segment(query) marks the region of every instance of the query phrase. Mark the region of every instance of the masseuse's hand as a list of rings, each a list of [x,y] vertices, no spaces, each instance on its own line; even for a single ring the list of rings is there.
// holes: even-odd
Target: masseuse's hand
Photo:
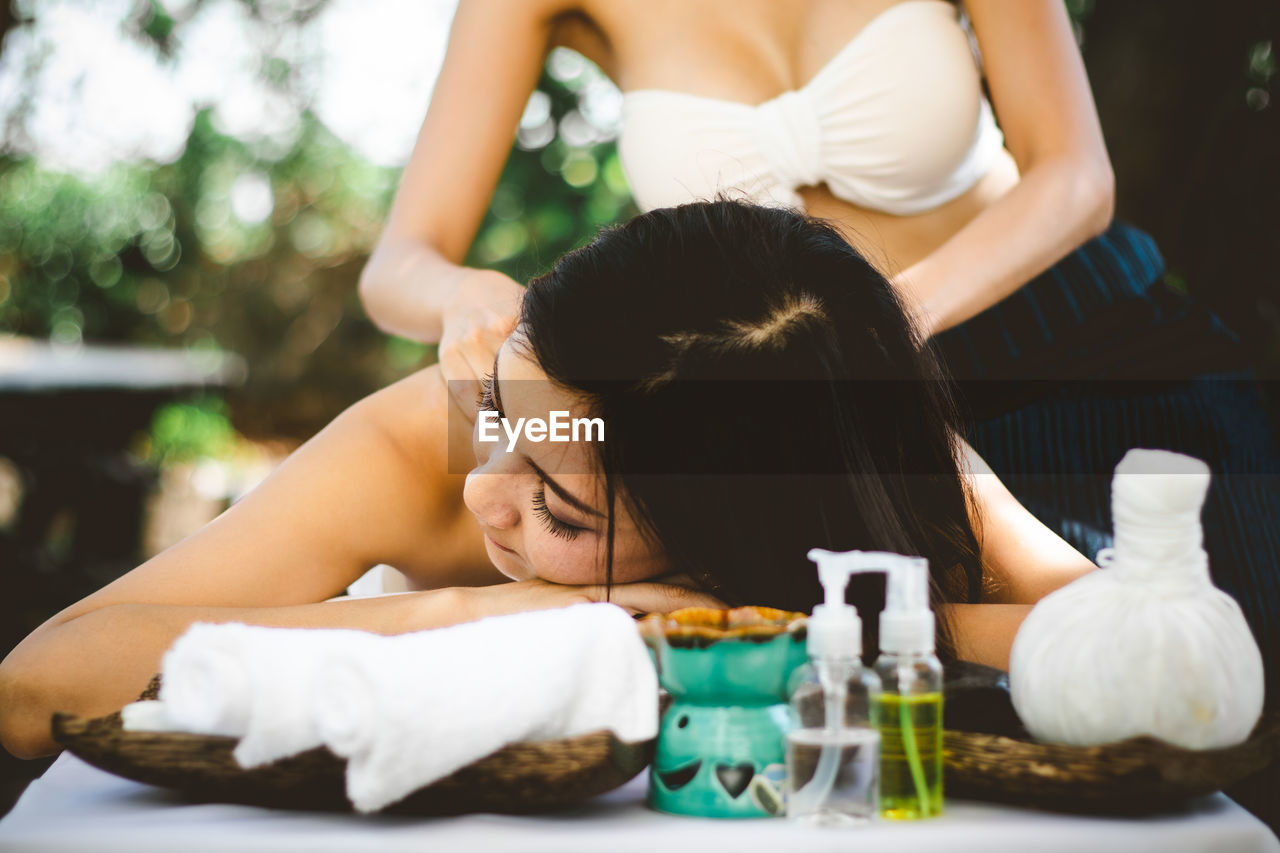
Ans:
[[[897,292],[923,343],[945,329],[943,318],[937,312],[934,305],[921,294],[917,283],[921,273],[917,270],[918,264],[902,271],[888,280]]]
[[[443,332],[439,345],[439,364],[450,394],[463,412],[474,421],[481,378],[492,370],[496,352],[515,328],[525,287],[498,271],[464,268],[453,295],[442,316]]]
[[[610,594],[604,585],[561,585],[539,580],[527,580],[482,587],[457,588],[468,619],[527,611],[556,608],[581,603],[610,601],[633,614],[670,611],[694,606],[721,609],[727,605],[715,597],[694,589],[674,583],[644,582],[614,585]]]

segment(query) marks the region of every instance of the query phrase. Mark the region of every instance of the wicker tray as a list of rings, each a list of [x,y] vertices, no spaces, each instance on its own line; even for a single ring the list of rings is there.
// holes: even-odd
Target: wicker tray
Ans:
[[[1192,751],[1148,737],[1088,748],[1036,743],[1025,735],[1008,705],[1004,673],[968,664],[951,668],[947,680],[947,725],[993,724],[984,732],[947,729],[944,734],[945,792],[949,796],[1092,814],[1143,814],[1180,807],[1187,799],[1226,788],[1280,758],[1280,712],[1265,716],[1247,742],[1227,749]],[[321,747],[251,770],[241,769],[232,756],[236,738],[187,734],[123,731],[118,713],[90,720],[59,712],[52,719],[53,736],[73,753],[92,765],[129,779],[178,790],[191,799],[309,810],[351,811],[344,793],[344,760]],[[392,814],[437,815],[480,811],[530,813],[569,805],[621,786],[643,770],[652,758],[653,743],[626,744],[604,732],[570,739],[512,745],[406,797],[383,811]],[[157,675],[140,698],[156,698],[159,682]]]
[[[983,733],[944,731],[944,784],[947,795],[1065,811],[1096,814],[1144,814],[1178,808],[1191,798],[1227,788],[1280,759],[1280,712],[1265,715],[1246,742],[1232,747],[1212,750],[1187,750],[1149,736],[1093,747],[1062,746]]]
[[[1190,798],[1225,789],[1280,758],[1280,712],[1264,716],[1248,740],[1234,747],[1214,750],[1188,750],[1148,736],[1092,747],[1076,747],[1035,742],[1026,731],[1012,707],[1007,672],[967,662],[951,662],[945,667],[944,736],[944,791],[952,796],[1079,813],[1133,815],[1179,808]]]
[[[75,755],[93,766],[135,781],[171,788],[196,801],[239,803],[268,807],[330,811],[352,811],[345,794],[345,761],[322,746],[249,771],[238,766],[232,754],[237,738],[166,732],[124,731],[119,712],[91,720],[55,712],[51,722],[53,737]],[[652,758],[653,742],[624,743],[606,731],[561,740],[512,744],[408,796],[383,810],[386,814],[439,815],[478,811],[527,813],[567,806],[619,787],[642,771]],[[152,699],[158,695],[158,674],[139,698]]]

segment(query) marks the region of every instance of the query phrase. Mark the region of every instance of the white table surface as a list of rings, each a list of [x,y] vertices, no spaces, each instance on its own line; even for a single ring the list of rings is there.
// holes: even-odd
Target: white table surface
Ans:
[[[826,830],[793,826],[784,820],[705,820],[662,815],[645,808],[646,773],[617,790],[566,812],[530,817],[480,814],[448,818],[418,818],[291,812],[236,805],[189,805],[167,790],[129,781],[99,770],[64,752],[41,778],[33,782],[0,825],[0,851],[114,851],[176,853],[274,851],[423,851],[432,850],[639,851],[777,849],[790,853],[815,850],[907,851],[1052,853],[1056,851],[1108,853],[1203,851],[1207,853],[1280,853],[1280,841],[1262,823],[1222,794],[1201,798],[1179,814],[1150,818],[1120,819],[1069,816],[948,799],[945,816],[912,824],[877,824],[854,830]]]

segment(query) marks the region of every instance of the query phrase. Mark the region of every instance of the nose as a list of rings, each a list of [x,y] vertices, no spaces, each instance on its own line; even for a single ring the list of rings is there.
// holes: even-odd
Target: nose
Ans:
[[[477,463],[476,467],[466,475],[463,492],[464,505],[484,524],[497,529],[506,529],[516,525],[520,517],[520,510],[516,500],[518,480],[512,473],[516,465],[513,454],[505,452],[501,443],[479,441],[478,422],[472,433],[472,444]]]
[[[515,489],[517,478],[511,475],[494,473],[485,470],[487,466],[482,464],[466,475],[463,492],[465,506],[484,524],[499,530],[514,527],[520,519],[520,512],[515,500]]]

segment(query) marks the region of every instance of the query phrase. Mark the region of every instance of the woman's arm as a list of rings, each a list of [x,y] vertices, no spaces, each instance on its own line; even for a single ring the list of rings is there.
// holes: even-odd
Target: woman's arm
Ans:
[[[463,471],[473,463],[463,412],[456,410],[436,366],[419,372],[357,403],[292,455],[270,477],[205,528],[44,622],[0,662],[0,743],[17,757],[35,757],[58,749],[49,732],[49,716],[55,709],[93,717],[118,709],[135,698],[157,670],[167,647],[196,620],[288,627],[343,627],[392,634],[450,625],[492,615],[607,599],[633,611],[663,611],[691,605],[716,606],[717,602],[698,592],[656,582],[623,585],[610,592],[600,585],[566,586],[536,581],[510,583],[489,563],[475,519],[462,503]],[[373,598],[328,601],[377,563],[394,564],[430,590]]]
[[[517,124],[536,82],[567,0],[460,0],[451,28],[446,56],[413,151],[405,170],[386,226],[360,278],[359,291],[368,315],[382,330],[419,341],[439,343],[439,362],[458,403],[477,398],[480,379],[514,326],[524,287],[497,271],[471,269],[460,266],[480,224],[511,149]]]
[[[599,585],[568,587],[535,580],[481,587],[462,587],[271,607],[233,607],[190,604],[132,603],[105,604],[72,617],[65,610],[41,626],[0,664],[0,744],[16,757],[27,759],[51,754],[60,748],[51,735],[49,722],[52,711],[65,711],[89,718],[107,714],[136,699],[153,674],[160,671],[164,651],[194,622],[238,622],[255,625],[306,628],[352,628],[380,634],[394,634],[452,625],[488,616],[608,600],[633,612],[664,612],[690,606],[723,607],[722,603],[695,590],[655,582],[627,584],[609,591]]]
[[[986,583],[982,601],[990,603],[1031,605],[1058,588],[1097,568],[1092,562],[1034,516],[1018,501],[979,455],[964,443],[964,460],[974,500],[974,528],[977,532]]]
[[[451,621],[453,609],[448,595],[424,594],[358,601],[327,602],[375,563],[391,563],[436,586],[489,583],[502,579],[484,558],[475,524],[460,502],[462,476],[448,474],[447,396],[437,370],[431,367],[356,404],[286,460],[265,482],[200,531],[47,620],[0,662],[0,739],[12,753],[30,756],[54,748],[48,732],[48,713],[58,709],[91,716],[113,710],[134,698],[158,667],[164,648],[193,621],[241,621],[263,625],[349,627],[390,634]]]
[[[495,300],[499,312],[514,295],[514,283],[496,274],[472,279],[471,271],[459,266],[478,229],[511,148],[518,122],[545,60],[556,19],[566,5],[564,0],[461,0],[452,25],[445,59],[412,155],[402,175],[400,186],[383,234],[360,278],[360,295],[371,318],[382,330],[425,342],[440,341],[447,315],[465,281],[474,287],[478,307]]]
[[[938,249],[894,278],[917,307],[926,332],[932,335],[963,322],[1004,298],[1088,239],[1104,231],[1113,216],[1114,181],[1086,74],[1061,0],[965,0],[982,53],[991,98],[1009,149],[1022,175],[1018,185],[990,205]]]
[[[1028,604],[945,604],[940,609],[939,618],[946,620],[955,642],[955,653],[958,660],[970,661],[1008,671],[1011,649],[1016,633],[1033,606]]]
[[[0,663],[0,744],[17,758],[30,759],[50,754],[61,748],[52,738],[49,721],[53,711],[71,712],[83,717],[97,717],[116,710],[135,700],[154,673],[159,672],[162,655],[193,622],[232,622],[279,627],[350,628],[388,635],[424,627],[423,622],[444,626],[458,620],[458,590],[448,589],[365,598],[342,598],[324,602],[273,607],[232,607],[139,603],[105,604],[71,618],[63,611],[39,627]]]
[[[948,621],[958,657],[1007,670],[1012,642],[1023,620],[1036,602],[1049,593],[1094,570],[1096,566],[1026,510],[972,448],[962,442],[962,469],[970,484],[972,497],[971,519],[978,538],[986,583],[982,603],[944,605],[939,617]]]

